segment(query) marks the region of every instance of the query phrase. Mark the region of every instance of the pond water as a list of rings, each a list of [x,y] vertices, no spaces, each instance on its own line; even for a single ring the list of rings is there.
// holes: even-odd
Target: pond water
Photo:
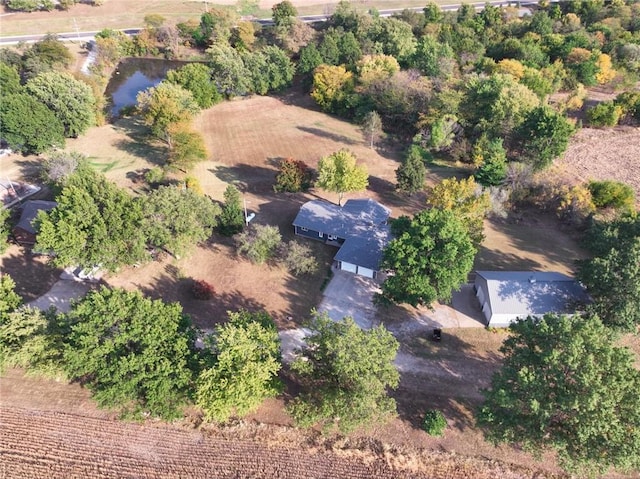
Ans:
[[[114,72],[106,88],[105,95],[111,106],[110,113],[113,116],[117,116],[123,107],[132,106],[136,104],[136,98],[138,93],[156,85],[162,81],[165,77],[167,72],[172,69],[176,69],[184,66],[187,62],[158,59],[140,58],[128,58],[121,61]]]

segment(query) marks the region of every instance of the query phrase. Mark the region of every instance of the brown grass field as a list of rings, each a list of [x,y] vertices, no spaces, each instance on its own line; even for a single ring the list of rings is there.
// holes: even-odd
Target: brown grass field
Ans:
[[[501,361],[498,350],[505,333],[465,329],[448,332],[439,347],[417,334],[405,347],[449,373],[437,378],[404,374],[396,397],[400,418],[354,435],[350,447],[289,429],[291,423],[283,408],[286,398],[268,401],[243,424],[224,429],[185,430],[185,424],[199,424],[197,416],[172,426],[153,423],[131,424],[115,422],[110,414],[94,409],[87,392],[77,386],[21,377],[15,370],[0,380],[1,432],[0,471],[16,471],[5,477],[108,477],[149,477],[205,477],[206,471],[218,471],[210,477],[439,477],[469,478],[552,477],[559,473],[551,457],[540,463],[516,449],[490,446],[474,427],[472,412],[478,402],[478,387],[484,386]],[[335,202],[336,196],[313,190],[308,194],[275,194],[272,189],[278,159],[291,156],[314,166],[321,157],[341,148],[350,148],[367,167],[371,176],[369,190],[353,196],[374,197],[391,208],[394,216],[413,213],[424,204],[424,196],[405,198],[392,190],[400,153],[399,146],[383,140],[375,150],[368,148],[356,126],[317,111],[308,98],[295,89],[279,97],[255,97],[226,102],[201,113],[195,125],[205,136],[211,158],[194,169],[207,195],[219,200],[228,182],[237,184],[259,223],[278,225],[285,239],[292,238],[291,222],[303,201],[321,196]],[[315,275],[296,279],[275,265],[256,266],[236,256],[233,241],[215,236],[182,259],[168,258],[136,268],[127,268],[105,279],[108,284],[142,291],[168,301],[179,301],[200,327],[209,328],[224,319],[226,311],[241,308],[264,309],[272,314],[281,328],[298,326],[318,302],[333,252],[322,244],[311,243],[322,267]],[[575,259],[584,256],[573,236],[563,229],[555,218],[530,214],[513,221],[490,221],[485,226],[486,239],[476,262],[479,269],[549,269],[572,272]],[[149,143],[145,127],[128,118],[112,124],[94,128],[82,137],[68,142],[67,149],[86,153],[95,167],[121,186],[137,190],[132,178],[136,171],[161,163],[166,153],[162,145]],[[2,257],[2,270],[15,276],[19,292],[29,299],[49,288],[58,272],[14,245]],[[450,426],[443,438],[431,438],[420,430],[421,414],[430,407],[444,410]],[[39,159],[14,156],[2,161],[3,173],[13,178],[35,176]],[[209,301],[193,301],[189,292],[190,278],[205,279],[215,285],[216,297]],[[429,183],[460,173],[455,168],[432,167]],[[627,341],[638,350],[637,340]]]

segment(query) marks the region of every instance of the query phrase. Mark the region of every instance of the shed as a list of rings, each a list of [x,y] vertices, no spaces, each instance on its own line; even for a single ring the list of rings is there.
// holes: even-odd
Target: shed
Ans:
[[[40,211],[49,211],[56,207],[57,203],[52,201],[36,200],[31,200],[25,202],[22,208],[22,212],[19,220],[12,232],[15,239],[18,243],[25,245],[35,245],[37,232],[34,226],[34,221]]]
[[[507,327],[518,318],[525,318],[529,316],[540,317],[547,313],[574,314],[583,305],[589,302],[589,298],[583,286],[573,278],[564,274],[556,272],[516,271],[476,271],[476,277],[474,287],[477,297],[489,327]]]

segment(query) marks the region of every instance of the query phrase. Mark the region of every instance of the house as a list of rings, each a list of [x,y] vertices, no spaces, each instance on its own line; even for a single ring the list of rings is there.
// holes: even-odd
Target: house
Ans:
[[[32,245],[36,243],[36,235],[37,233],[34,227],[34,221],[40,211],[49,211],[56,207],[58,203],[51,201],[35,200],[31,200],[25,202],[22,208],[21,216],[16,226],[14,227],[12,232],[15,239],[18,243],[25,245]]]
[[[518,318],[525,318],[529,316],[540,317],[547,313],[574,314],[581,304],[587,303],[589,299],[583,286],[570,276],[555,272],[497,271],[477,271],[474,286],[475,292],[489,327],[507,327]]]
[[[340,248],[334,258],[336,266],[340,269],[371,278],[376,278],[383,251],[390,238],[390,231],[387,221],[390,214],[390,210],[374,200],[368,199],[350,199],[342,206],[320,200],[313,200],[306,203],[302,206],[293,223],[295,234],[303,237],[315,239]]]

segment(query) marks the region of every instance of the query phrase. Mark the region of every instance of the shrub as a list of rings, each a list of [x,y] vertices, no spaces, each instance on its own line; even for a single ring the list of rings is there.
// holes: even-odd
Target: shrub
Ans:
[[[205,195],[200,182],[198,178],[193,176],[187,176],[185,179],[185,188],[191,190],[200,196]]]
[[[161,183],[165,180],[165,170],[159,167],[155,167],[150,169],[145,173],[144,177],[146,182],[151,186],[157,185]]]
[[[316,271],[318,266],[316,259],[313,255],[309,246],[303,244],[297,241],[290,241],[287,243],[282,243],[280,250],[280,254],[281,260],[288,271],[295,275],[310,274]]]
[[[635,195],[633,189],[628,185],[621,182],[610,180],[592,181],[588,183],[588,188],[591,193],[593,201],[596,207],[601,208],[611,207],[617,209],[624,209],[629,210],[633,209],[635,202]]]
[[[264,263],[270,259],[275,254],[276,250],[282,239],[277,226],[259,225],[255,225],[246,231],[238,235],[237,239],[238,243],[238,252],[245,255],[250,261],[260,264]]]
[[[280,171],[276,178],[276,182],[274,186],[274,191],[279,192],[296,192],[307,191],[311,185],[312,179],[312,173],[308,166],[301,160],[295,160],[291,158],[288,158],[281,161],[280,166]]]
[[[572,224],[579,226],[583,224],[588,217],[595,212],[595,207],[590,190],[583,185],[578,185],[571,187],[566,187],[562,188],[559,197],[559,204],[557,208],[557,213],[560,218],[567,221]]]
[[[192,292],[195,299],[202,300],[208,300],[213,298],[215,291],[213,286],[204,280],[194,280],[192,286]]]
[[[442,437],[447,426],[447,422],[442,412],[435,410],[428,410],[425,414],[423,424],[423,428],[428,435]]]
[[[640,121],[640,92],[624,92],[615,97],[614,103],[622,108],[623,114],[633,118]],[[638,47],[640,48],[640,44]]]
[[[587,117],[591,126],[600,127],[611,127],[617,125],[623,113],[623,108],[611,101],[605,101],[587,110]]]

